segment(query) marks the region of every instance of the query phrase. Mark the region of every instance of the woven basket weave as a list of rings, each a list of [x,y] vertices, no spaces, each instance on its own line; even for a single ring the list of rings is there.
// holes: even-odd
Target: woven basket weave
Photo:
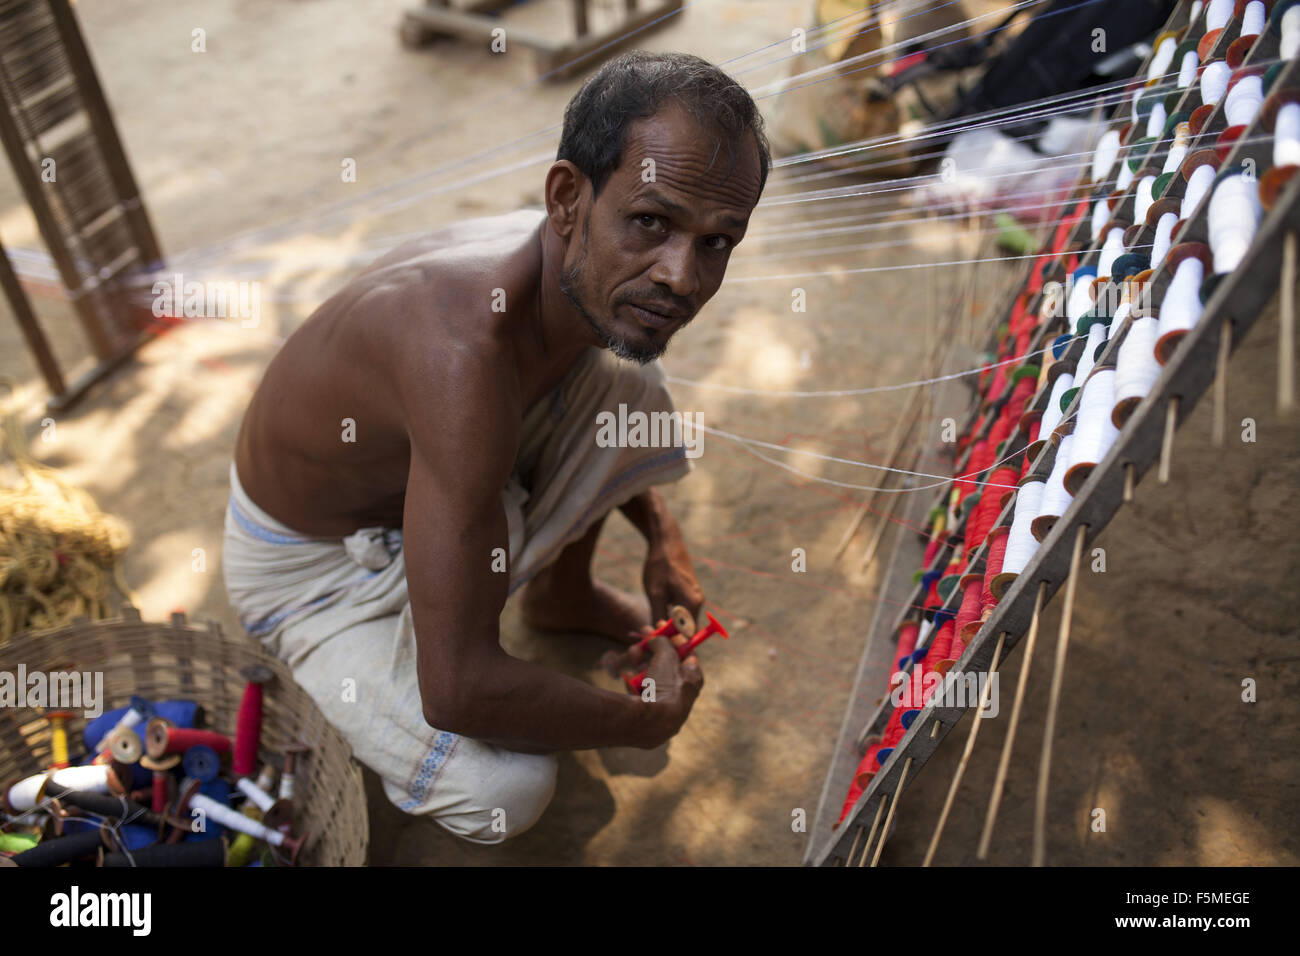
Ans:
[[[52,630],[19,634],[0,647],[0,669],[14,673],[21,662],[28,672],[103,672],[103,711],[126,705],[132,693],[151,700],[192,699],[204,707],[208,727],[232,735],[244,683],[238,670],[257,663],[271,668],[276,678],[265,687],[260,758],[282,767],[282,746],[298,740],[313,749],[295,762],[295,833],[308,826],[308,840],[297,860],[299,865],[326,866],[365,865],[368,845],[368,815],[360,770],[351,757],[350,747],[282,664],[251,644],[226,637],[214,621],[205,628],[189,626],[183,614],[173,614],[171,624],[142,623],[137,609],[127,606],[121,619],[78,623]],[[34,708],[0,707],[0,786],[43,770],[50,762],[50,729]],[[85,719],[79,716],[67,722],[70,751],[79,753]]]

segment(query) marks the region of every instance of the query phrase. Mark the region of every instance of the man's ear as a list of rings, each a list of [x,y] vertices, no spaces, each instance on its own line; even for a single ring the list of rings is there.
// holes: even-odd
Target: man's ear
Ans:
[[[550,168],[546,176],[544,194],[548,218],[554,231],[562,238],[568,238],[578,223],[579,209],[584,189],[588,187],[587,177],[569,160],[558,160]]]

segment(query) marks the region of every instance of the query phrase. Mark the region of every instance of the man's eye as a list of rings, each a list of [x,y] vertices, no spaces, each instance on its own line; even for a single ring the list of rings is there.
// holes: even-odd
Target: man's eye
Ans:
[[[725,251],[731,247],[733,243],[730,236],[720,235],[710,237],[706,241],[711,249],[715,251]]]
[[[640,214],[635,217],[637,222],[641,225],[650,228],[656,226],[658,223],[658,217],[650,214]]]

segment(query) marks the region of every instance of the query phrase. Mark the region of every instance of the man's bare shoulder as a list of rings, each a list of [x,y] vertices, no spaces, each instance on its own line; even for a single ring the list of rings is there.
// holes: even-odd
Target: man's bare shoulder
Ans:
[[[494,470],[513,461],[522,409],[515,339],[511,332],[517,316],[535,293],[539,265],[533,239],[541,218],[534,212],[459,223],[393,251],[356,280],[349,310],[363,323],[381,319],[393,375],[390,385],[396,390],[414,452],[433,456],[460,448],[455,457],[464,458],[465,444],[477,448],[485,467]]]

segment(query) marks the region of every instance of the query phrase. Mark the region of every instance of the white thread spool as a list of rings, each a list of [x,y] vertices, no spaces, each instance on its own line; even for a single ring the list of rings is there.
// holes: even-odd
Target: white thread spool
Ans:
[[[1110,218],[1110,211],[1107,198],[1103,196],[1095,201],[1092,211],[1091,226],[1091,237],[1094,242],[1099,238],[1102,230]]]
[[[1198,207],[1210,189],[1217,173],[1214,167],[1208,163],[1197,167],[1192,173],[1188,180],[1188,185],[1184,195],[1180,209],[1180,218],[1189,219]]]
[[[1019,575],[1037,550],[1038,544],[1031,531],[1032,521],[1039,513],[1046,482],[1041,478],[1027,478],[1017,491],[1015,510],[1002,565],[1002,574]]]
[[[1250,246],[1262,215],[1262,207],[1258,193],[1258,182],[1242,173],[1225,177],[1220,181],[1210,201],[1208,221],[1209,244],[1214,256],[1214,268],[1217,275],[1234,270],[1244,257]]]
[[[1154,317],[1146,316],[1132,321],[1119,349],[1114,381],[1114,403],[1111,413],[1113,422],[1117,427],[1121,427],[1137,404],[1147,395],[1161,373],[1162,367],[1155,357],[1154,350],[1158,334],[1158,321]]]
[[[255,805],[264,813],[269,810],[275,801],[272,796],[248,778],[240,778],[235,785]]]
[[[1163,103],[1156,103],[1148,117],[1146,131],[1146,136],[1150,138],[1158,138],[1162,135],[1167,118],[1167,113]]]
[[[1199,291],[1204,279],[1204,266],[1197,256],[1189,256],[1180,262],[1159,310],[1157,346],[1153,353],[1157,360],[1163,362],[1160,353],[1160,342],[1172,333],[1182,334],[1196,325],[1203,308],[1200,298]]]
[[[1201,91],[1203,103],[1216,104],[1226,91],[1230,80],[1232,71],[1225,61],[1215,61],[1206,65],[1201,75]]]
[[[1120,136],[1118,130],[1108,130],[1100,139],[1094,153],[1091,174],[1091,183],[1098,183],[1108,176],[1119,154],[1120,146]]]
[[[277,847],[283,846],[287,834],[269,828],[245,815],[201,793],[194,793],[189,800],[189,808],[202,810],[207,818],[226,827],[252,836]]]
[[[1073,375],[1067,372],[1058,376],[1054,383],[1040,420],[1039,439],[1048,439],[1061,420],[1063,413],[1060,402],[1063,395],[1073,384]]]
[[[1101,250],[1096,274],[1100,277],[1110,277],[1114,262],[1124,251],[1123,239],[1124,229],[1116,227],[1111,229],[1107,235]],[[1087,306],[1076,315],[1070,315],[1072,323],[1087,310]]]
[[[1172,243],[1172,230],[1179,220],[1179,216],[1171,211],[1161,216],[1157,224],[1151,259],[1152,268],[1156,269],[1164,260]]]
[[[1191,6],[1190,15],[1188,21],[1189,25],[1194,24],[1203,7],[1203,0],[1194,0]]]
[[[1227,121],[1230,126],[1246,125],[1257,115],[1263,103],[1262,77],[1257,75],[1243,77],[1229,90],[1223,107]]]
[[[1274,166],[1300,165],[1300,103],[1289,102],[1280,106],[1277,112],[1275,121]]]
[[[1172,62],[1178,44],[1176,36],[1169,36],[1158,45],[1149,67],[1146,79],[1150,82],[1164,75]]]
[[[1236,0],[1211,0],[1206,10],[1206,32],[1221,29],[1231,20]]]
[[[1069,280],[1071,286],[1066,311],[1067,318],[1072,327],[1079,318],[1092,307],[1092,284],[1096,277],[1095,271],[1087,268],[1081,268],[1072,273]],[[1120,232],[1122,239],[1122,230],[1111,230]]]
[[[1181,123],[1176,127],[1175,140],[1168,153],[1161,171],[1162,173],[1174,173],[1179,169],[1188,152],[1188,128],[1186,123]]]
[[[1104,322],[1096,321],[1089,327],[1083,351],[1073,375],[1075,383],[1085,382],[1095,364],[1097,349],[1106,340],[1108,332],[1108,327]]]
[[[1046,482],[1038,514],[1031,523],[1031,530],[1035,538],[1041,542],[1057,519],[1067,510],[1073,497],[1065,487],[1063,481],[1064,475],[1072,463],[1071,458],[1074,435],[1070,434],[1061,439],[1052,470]]]
[[[1293,6],[1285,11],[1282,17],[1281,24],[1280,58],[1289,60],[1293,58],[1295,54],[1300,48],[1300,6]]]
[[[1121,162],[1120,171],[1117,178],[1116,189],[1122,192],[1126,190],[1133,181],[1135,173],[1130,164],[1125,160]]]
[[[1266,20],[1265,4],[1260,0],[1252,0],[1246,5],[1242,19],[1241,36],[1258,36],[1263,34]]]
[[[1142,178],[1138,186],[1135,197],[1135,221],[1140,223],[1145,221],[1146,216],[1154,202],[1153,188],[1156,178],[1153,174]]]
[[[46,778],[46,774],[36,774],[20,780],[11,786],[6,795],[7,804],[15,811],[22,812],[33,809],[37,802]]]
[[[1199,63],[1197,51],[1193,49],[1186,52],[1182,59],[1177,85],[1179,89],[1186,89],[1196,80]]]
[[[1072,495],[1077,493],[1091,471],[1104,460],[1119,433],[1111,418],[1114,402],[1115,369],[1111,367],[1099,367],[1090,374],[1081,392],[1077,424],[1073,435],[1071,467],[1064,476],[1065,487]]]
[[[21,812],[33,809],[42,797],[42,792],[48,778],[52,776],[55,788],[79,790],[96,793],[109,793],[113,789],[110,783],[112,771],[108,764],[95,764],[84,766],[67,767],[57,770],[52,774],[40,773],[29,776],[12,785],[6,795],[9,805],[16,811]]]

